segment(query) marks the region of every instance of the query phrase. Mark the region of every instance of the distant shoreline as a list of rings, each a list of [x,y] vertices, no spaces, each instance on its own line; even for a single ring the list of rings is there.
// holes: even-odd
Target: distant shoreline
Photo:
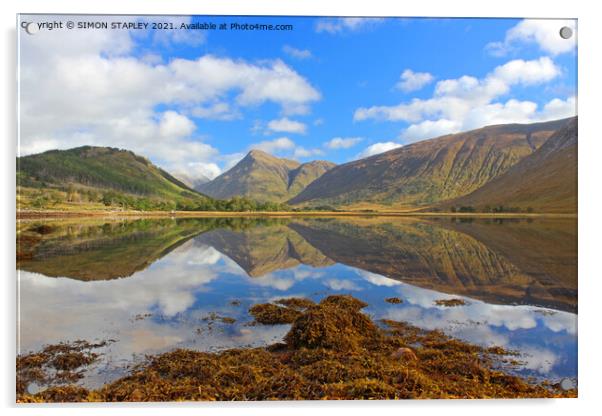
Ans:
[[[293,211],[261,212],[198,211],[95,211],[41,211],[26,210],[16,212],[16,219],[36,219],[102,217],[110,218],[133,217],[156,218],[204,218],[227,217],[368,217],[458,217],[481,218],[577,218],[577,213],[463,213],[441,212],[393,211],[368,212],[354,211],[317,211],[297,212]]]

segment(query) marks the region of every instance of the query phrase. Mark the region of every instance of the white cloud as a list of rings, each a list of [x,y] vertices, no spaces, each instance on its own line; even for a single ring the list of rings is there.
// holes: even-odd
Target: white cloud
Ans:
[[[199,162],[193,163],[188,164],[187,176],[188,175],[194,178],[205,177],[211,180],[220,175],[222,171],[219,166],[215,163],[210,162],[206,163]]]
[[[406,69],[400,76],[400,81],[396,85],[397,88],[405,92],[409,92],[419,90],[434,80],[434,76],[429,73],[425,72],[414,72],[410,69]]]
[[[404,283],[398,282],[396,292],[403,297],[406,308],[392,308],[387,311],[387,317],[394,320],[406,321],[423,328],[432,329],[442,329],[455,336],[483,345],[508,345],[508,339],[500,338],[501,334],[496,334],[496,328],[502,328],[506,331],[516,331],[534,329],[541,323],[548,329],[555,332],[565,332],[572,335],[576,334],[577,319],[575,314],[559,311],[552,314],[541,314],[547,309],[534,306],[525,306],[491,304],[481,301],[457,295],[468,303],[460,308],[448,308],[436,305],[435,301],[450,295],[432,290],[421,288]],[[519,349],[528,353],[528,348],[520,345]],[[460,327],[457,323],[463,323]]]
[[[324,152],[320,149],[306,149],[305,147],[298,145],[292,140],[287,137],[281,137],[273,140],[262,141],[251,145],[248,149],[257,149],[279,157],[284,157],[294,159],[302,159],[320,155]]]
[[[293,141],[286,137],[282,137],[272,140],[264,141],[257,143],[251,145],[250,148],[260,150],[272,154],[288,150],[294,150],[296,145]]]
[[[361,137],[336,137],[324,143],[324,146],[330,149],[346,149],[354,146],[363,140]]]
[[[349,280],[331,278],[333,279],[327,279],[323,281],[323,284],[329,288],[336,291],[356,291],[360,289],[355,283]]]
[[[196,126],[190,119],[173,111],[167,111],[162,114],[159,126],[159,133],[162,138],[179,138],[188,136],[195,130]]]
[[[402,145],[398,143],[389,141],[390,142],[380,142],[373,144],[369,146],[360,153],[356,158],[363,158],[371,156],[382,153],[401,147]]]
[[[354,115],[355,120],[360,121],[372,118],[381,120],[417,122],[428,116],[443,116],[449,119],[456,119],[460,118],[476,106],[488,104],[495,99],[509,92],[511,87],[515,85],[533,85],[549,81],[560,75],[560,70],[547,56],[531,61],[515,60],[497,67],[482,80],[471,76],[463,76],[459,78],[443,80],[436,83],[434,96],[429,99],[416,99],[394,106],[377,106],[357,109]]]
[[[285,277],[280,274],[276,273],[270,273],[263,275],[259,277],[252,277],[248,276],[245,271],[244,275],[248,280],[248,281],[258,286],[269,287],[278,290],[282,291],[286,291],[293,287],[296,283],[294,277]]]
[[[298,49],[293,47],[289,45],[285,45],[282,49],[287,54],[294,58],[299,59],[307,59],[312,57],[312,54],[310,50],[304,49]]]
[[[571,96],[564,100],[556,98],[546,103],[541,113],[541,119],[558,119],[567,118],[575,115],[577,102],[575,96]]]
[[[158,54],[148,53],[141,57],[141,61],[146,64],[153,65],[161,64],[163,63],[163,59],[161,55]]]
[[[21,39],[20,85],[21,123],[20,154],[24,155],[52,149],[65,149],[83,145],[109,146],[129,149],[147,157],[169,171],[186,171],[193,165],[200,171],[216,172],[216,161],[222,160],[217,149],[204,142],[191,117],[227,120],[240,117],[242,108],[272,102],[279,106],[284,114],[308,112],[311,104],[320,98],[320,93],[304,78],[280,60],[268,60],[257,63],[207,55],[191,59],[177,58],[165,64],[159,56],[143,55],[139,58],[131,56],[137,37],[148,37],[151,33],[131,34],[127,31],[84,31],[75,36],[68,29],[42,32]],[[197,41],[172,36],[169,43]],[[165,105],[169,110],[156,110]]]
[[[559,76],[561,72],[560,70],[549,57],[541,57],[540,59],[527,61],[520,59],[510,61],[503,65],[496,67],[492,74],[489,75],[486,81],[492,83],[499,82],[503,82],[509,87],[517,84],[526,85],[533,85],[547,82]]]
[[[294,151],[292,155],[293,160],[294,159],[300,159],[323,155],[325,153],[320,149],[316,148],[312,149],[307,149],[301,146],[297,146]]]
[[[465,76],[455,79],[442,80],[436,84],[434,96],[444,98],[449,97],[469,100],[474,104],[486,103],[509,92],[512,86],[518,85],[527,86],[541,84],[550,81],[560,75],[561,71],[549,57],[542,57],[535,60],[525,61],[521,59],[513,60],[497,67],[481,80],[470,76]]]
[[[522,354],[520,358],[521,361],[525,362],[524,368],[536,371],[543,375],[549,374],[559,360],[559,357],[553,352],[548,349],[531,346],[523,346],[521,349]]]
[[[385,276],[370,272],[359,269],[355,269],[356,273],[360,275],[364,279],[372,284],[376,286],[392,287],[401,285],[402,283],[399,281]]]
[[[515,26],[508,30],[503,41],[489,43],[486,48],[495,56],[503,56],[524,44],[535,44],[543,51],[552,55],[556,55],[573,51],[576,47],[577,41],[577,29],[575,20],[543,19],[524,19]],[[560,29],[565,26],[570,27],[573,31],[573,36],[568,39],[564,39],[559,35]]]
[[[241,91],[236,97],[236,103],[243,106],[252,105],[258,105],[268,101],[274,102],[282,106],[284,112],[292,114],[306,112],[309,104],[320,99],[320,94],[309,82],[280,60],[267,61],[261,64],[251,64],[241,60],[234,60],[226,58],[219,58],[209,55],[204,55],[196,60],[178,59],[171,62],[168,69],[179,84],[171,86],[179,93],[177,98],[182,101],[193,100],[198,100],[199,95],[205,98],[213,98],[218,97],[230,91]]]
[[[429,138],[437,137],[445,134],[457,132],[460,130],[460,124],[454,121],[444,119],[440,119],[435,121],[425,120],[419,123],[410,126],[401,134],[401,138],[407,143]]]
[[[368,18],[350,17],[348,18],[324,19],[318,20],[315,27],[316,33],[325,32],[334,34],[346,31],[355,31],[381,23],[385,19],[379,18]]]
[[[195,117],[217,120],[227,121],[237,119],[241,117],[241,115],[239,111],[232,108],[230,104],[226,102],[216,102],[211,104],[203,106],[199,106],[195,107],[191,110],[191,115]]]
[[[178,29],[172,30],[153,30],[153,43],[163,46],[169,46],[173,44],[185,44],[191,46],[198,46],[206,42],[206,32],[201,30],[186,30],[180,29],[182,24],[188,24],[192,23],[192,17],[188,16],[145,16],[141,20],[165,24],[171,24]]]
[[[292,120],[285,117],[280,119],[272,120],[268,123],[267,127],[269,131],[276,132],[294,133],[301,134],[305,134],[307,127],[305,124],[298,121]]]
[[[513,123],[528,123],[532,121],[537,121],[537,104],[530,101],[520,101],[512,99],[504,103],[493,103],[474,108],[468,113],[464,121],[464,125],[470,128],[486,125]]]
[[[406,142],[477,128],[491,124],[512,123],[519,122],[524,123],[547,120],[575,115],[574,99],[561,100],[555,99],[544,105],[541,111],[535,102],[510,99],[504,102],[498,100],[511,91],[513,86],[531,86],[546,83],[558,77],[562,72],[549,57],[542,57],[538,59],[527,61],[519,59],[510,61],[497,67],[481,79],[466,75],[458,78],[442,80],[436,83],[433,97],[426,99],[415,99],[392,106],[376,106],[356,109],[353,120],[360,121],[370,119],[392,121],[404,121],[410,123],[409,127],[400,136]]]

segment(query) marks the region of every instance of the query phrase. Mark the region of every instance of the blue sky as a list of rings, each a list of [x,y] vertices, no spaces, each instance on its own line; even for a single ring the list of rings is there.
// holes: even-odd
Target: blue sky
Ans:
[[[204,31],[42,30],[34,36],[21,33],[21,155],[57,148],[69,148],[84,144],[107,145],[131,149],[174,173],[214,177],[235,164],[250,148],[258,148],[276,155],[304,161],[322,159],[342,163],[419,140],[498,123],[544,121],[576,114],[576,34],[569,40],[560,39],[558,28],[569,25],[576,31],[575,21],[500,19],[347,19],[300,17],[197,17],[168,17],[176,25],[193,22],[287,24],[295,26],[292,31]],[[23,21],[68,20],[64,17],[22,16]],[[78,16],[78,20],[103,20],[99,17]],[[161,21],[166,19],[136,18],[141,21]],[[109,21],[133,19],[113,17]]]

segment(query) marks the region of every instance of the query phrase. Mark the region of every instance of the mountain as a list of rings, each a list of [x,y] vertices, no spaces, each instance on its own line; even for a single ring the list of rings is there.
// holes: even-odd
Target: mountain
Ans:
[[[505,206],[523,209],[531,209],[542,212],[577,212],[577,139],[578,133],[577,118],[575,117],[548,139],[538,150],[521,160],[506,172],[470,194],[441,205],[447,208],[454,206],[470,206],[480,211],[485,210],[489,207]]]
[[[202,185],[210,181],[211,179],[205,175],[199,174],[194,177],[182,172],[178,172],[173,174],[174,178],[175,177],[183,183],[188,187],[194,190],[196,190]]]
[[[190,203],[206,201],[207,197],[191,189],[182,182],[153,164],[149,160],[130,151],[106,147],[85,146],[66,150],[53,150],[38,154],[17,158],[17,182],[20,187],[51,191],[75,192],[79,195],[93,195],[92,199],[105,197],[122,201],[144,200],[154,204],[165,204],[165,208],[176,203]]]
[[[336,165],[326,161],[315,161],[303,164],[288,159],[278,158],[259,150],[251,150],[242,160],[229,170],[208,183],[200,186],[198,190],[214,198],[225,199],[235,196],[245,196],[260,201],[266,201],[283,202],[293,197],[303,190],[310,183]]]
[[[386,205],[398,208],[422,206],[468,194],[479,188],[492,179],[504,173],[520,160],[536,151],[567,120],[559,120],[549,122],[523,125],[515,124],[489,126],[472,131],[444,136],[411,144],[380,154],[334,167],[309,185],[298,195],[288,203],[313,206],[320,205],[350,206]]]

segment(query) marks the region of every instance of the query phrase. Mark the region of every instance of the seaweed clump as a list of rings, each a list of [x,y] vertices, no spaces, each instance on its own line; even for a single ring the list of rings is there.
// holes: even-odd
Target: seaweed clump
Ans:
[[[436,299],[435,304],[439,306],[451,307],[462,306],[466,304],[466,302],[462,299],[457,298],[453,298],[451,299],[443,299],[437,300]]]
[[[291,308],[268,303],[264,304],[258,304],[253,306],[249,309],[249,313],[255,318],[255,322],[268,325],[283,324],[290,324],[301,315],[301,312],[295,309]]]
[[[265,400],[377,399],[572,397],[576,396],[577,390],[564,391],[551,383],[534,384],[498,369],[499,358],[508,352],[498,348],[490,350],[451,338],[439,331],[426,331],[402,322],[384,321],[379,326],[360,310],[367,305],[351,296],[329,296],[317,304],[311,305],[297,315],[283,342],[263,348],[233,349],[215,353],[199,352],[182,349],[147,357],[146,361],[131,370],[130,374],[83,396],[83,391],[74,388],[73,400],[89,401]],[[32,395],[24,395],[23,400],[37,401],[65,399],[56,389]]]
[[[276,304],[282,305],[286,307],[298,310],[304,310],[310,307],[315,305],[315,302],[309,299],[305,298],[284,298],[275,301]]]
[[[378,334],[377,328],[367,315],[360,312],[367,304],[347,295],[333,295],[322,300],[319,305],[308,308],[304,314],[294,321],[292,327],[285,337],[285,341],[291,348],[323,348],[341,351],[356,349],[376,338]]]
[[[217,321],[221,322],[225,324],[232,324],[236,322],[235,318],[228,317],[226,316],[222,316],[215,312],[211,312],[208,316],[204,317],[202,320],[209,323],[210,324]]]
[[[35,395],[21,395],[18,402],[27,403],[54,403],[77,402],[87,401],[90,391],[85,388],[80,386],[69,384],[71,385],[59,386],[52,386]]]
[[[50,401],[62,401],[50,394],[59,394],[59,386],[76,382],[84,376],[85,369],[99,358],[100,354],[92,351],[107,345],[109,341],[105,341],[98,343],[90,343],[83,340],[79,340],[72,343],[62,343],[46,346],[40,351],[17,356],[16,363],[16,388],[18,396],[26,393],[28,388],[32,383],[49,385],[56,388],[54,393],[49,392],[42,396]]]

